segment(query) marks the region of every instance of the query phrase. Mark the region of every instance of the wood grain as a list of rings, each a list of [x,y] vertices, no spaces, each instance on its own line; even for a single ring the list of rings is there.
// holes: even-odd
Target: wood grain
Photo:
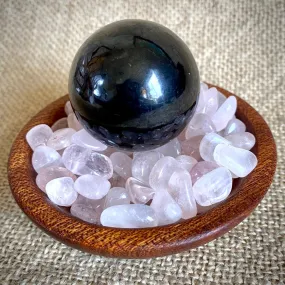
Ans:
[[[227,200],[205,213],[185,221],[166,226],[144,229],[125,229],[109,228],[90,224],[71,216],[66,210],[51,203],[44,193],[36,186],[35,181],[36,174],[32,167],[31,162],[32,151],[26,142],[25,137],[27,131],[37,124],[46,124],[51,125],[58,119],[64,116],[63,106],[68,99],[67,95],[50,104],[29,121],[17,136],[12,147],[8,164],[8,173],[11,190],[16,201],[25,214],[38,226],[51,236],[64,243],[75,248],[95,254],[111,257],[130,258],[146,258],[162,256],[176,253],[200,246],[217,238],[230,230],[248,216],[259,203],[267,191],[272,181],[276,167],[277,156],[275,143],[270,129],[258,112],[242,99],[237,96],[238,104],[237,116],[245,123],[248,131],[254,134],[256,138],[256,145],[252,150],[258,158],[258,165],[250,175],[241,179],[236,179],[232,193]],[[226,96],[234,95],[224,89],[217,87]]]

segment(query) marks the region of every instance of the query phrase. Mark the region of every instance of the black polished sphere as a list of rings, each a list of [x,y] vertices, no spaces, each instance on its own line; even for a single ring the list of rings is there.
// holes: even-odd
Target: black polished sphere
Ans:
[[[76,55],[71,68],[69,82],[69,91],[71,103],[79,120],[87,131],[95,137],[109,145],[135,151],[145,150],[157,147],[166,143],[177,136],[183,129],[192,116],[199,92],[200,83],[198,70],[194,58],[185,43],[175,34],[165,27],[156,23],[142,20],[125,20],[110,24],[102,28],[89,37],[79,50]]]

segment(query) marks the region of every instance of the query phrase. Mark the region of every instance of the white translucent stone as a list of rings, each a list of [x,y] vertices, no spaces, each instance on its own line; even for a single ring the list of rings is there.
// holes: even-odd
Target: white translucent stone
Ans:
[[[67,119],[68,121],[68,127],[73,129],[77,131],[78,131],[82,129],[82,126],[78,120],[75,114],[73,112],[69,114]]]
[[[227,97],[220,92],[218,90],[218,107],[219,107],[226,101]]]
[[[203,113],[209,115],[207,116],[211,116],[217,111],[218,107],[218,92],[216,88],[213,87],[207,90],[203,90],[200,95],[200,96],[204,97],[201,99],[201,103],[199,100],[200,105],[198,105],[196,113]]]
[[[193,186],[193,192],[197,203],[202,206],[208,206],[222,201],[226,199],[230,193],[232,186],[232,178],[231,174],[229,170],[223,167],[219,167],[209,172],[201,177]]]
[[[208,90],[208,85],[206,83],[202,82],[200,82],[200,90],[204,91]]]
[[[102,212],[100,220],[102,225],[104,226],[122,228],[141,228],[152,227],[157,226],[157,218],[154,210],[150,206],[139,204],[130,204],[128,205],[118,205],[107,208]]]
[[[100,176],[109,179],[113,176],[113,168],[112,164],[110,160],[107,156],[98,153],[89,149],[76,145],[71,145],[65,149],[62,156],[62,160],[66,168],[75,174],[78,175],[90,174]]]
[[[125,188],[121,187],[114,187],[110,189],[105,199],[105,204],[104,208],[106,208],[117,205],[130,204],[130,196],[128,192]]]
[[[256,140],[253,134],[252,134],[248,132],[243,132],[245,133],[238,133],[232,134],[225,136],[225,140],[226,139],[231,142],[233,146],[244,149],[249,150],[255,145]]]
[[[245,132],[246,128],[245,124],[241,121],[238,119],[234,118],[230,120],[227,126],[224,131],[224,134],[222,135],[226,136],[230,134],[240,133]]]
[[[172,173],[177,170],[179,169],[183,169],[183,168],[177,160],[172,157],[167,156],[162,158],[154,165],[154,166],[151,171],[149,178],[149,184],[151,188],[157,191],[158,190],[163,190],[167,189],[169,180]]]
[[[71,145],[71,140],[72,136],[77,132],[74,129],[70,128],[63,128],[65,129],[60,129],[54,132],[47,142],[47,146],[48,146],[56,150],[60,150],[65,148]]]
[[[63,117],[65,118],[62,118],[56,121],[51,127],[52,131],[54,132],[60,129],[68,128],[67,117]]]
[[[215,132],[216,130],[214,125],[211,119],[207,114],[198,113],[196,114],[195,114],[190,122],[187,127],[185,134],[186,140],[190,139],[192,137],[204,135],[208,133]]]
[[[156,214],[158,221],[158,225],[165,225],[174,223],[180,220],[182,216],[182,211],[178,204],[176,203],[169,193],[165,190],[160,190],[162,191],[157,191],[154,196],[150,206],[153,208]]]
[[[64,108],[65,112],[67,116],[72,113],[73,113],[73,111],[70,101],[67,101]]]
[[[93,199],[97,200],[102,198],[107,194],[109,190],[111,185],[109,181],[106,179],[99,176],[87,174],[79,177],[75,182],[74,187],[77,192],[81,195],[89,199]]]
[[[193,186],[199,178],[200,179],[203,175],[204,175],[209,172],[219,167],[219,165],[214,162],[205,161],[201,161],[194,165],[195,166],[191,169],[190,173]]]
[[[200,154],[202,158],[206,161],[215,161],[213,155],[215,147],[219,144],[231,145],[230,144],[232,143],[227,140],[219,135],[215,133],[210,133],[206,135],[205,135],[201,141],[199,148]]]
[[[197,162],[198,161],[194,158],[190,156],[184,155],[180,155],[176,157],[176,159],[180,164],[183,168],[189,172],[190,172],[190,171]]]
[[[86,130],[82,129],[81,129],[72,136],[72,143],[83,147],[89,148],[96,151],[103,151],[107,149],[107,146],[96,139],[89,134]]]
[[[120,152],[115,152],[110,155],[110,159],[113,165],[113,168],[116,173],[125,179],[129,178],[131,175],[132,164],[132,160],[129,156],[124,153]]]
[[[180,207],[182,211],[182,218],[184,219],[188,219],[197,215],[197,211],[196,202],[193,194],[191,177],[188,171],[184,170],[176,170],[171,176],[169,182],[169,191],[171,195],[176,202]]]
[[[176,137],[175,139],[174,139],[170,141],[166,144],[160,147],[155,149],[157,151],[161,153],[165,156],[170,156],[175,158],[176,157],[181,153],[181,148],[180,143]]]
[[[101,214],[104,209],[105,198],[97,200],[94,200],[88,199],[80,195],[79,194],[76,200],[72,205],[70,209],[71,214],[76,217],[84,221],[94,224],[100,224],[100,218]]]
[[[39,188],[43,191],[45,192],[45,188],[47,183],[52,180],[57,178],[64,177],[69,177],[73,179],[75,181],[77,177],[71,172],[67,169],[63,167],[57,166],[51,166],[51,167],[40,169],[38,174],[36,178],[36,183]]]
[[[61,162],[61,157],[57,151],[49,147],[45,146],[40,146],[36,148],[32,156],[32,165],[36,172],[39,172],[41,169],[46,168],[50,166],[60,166]]]
[[[216,131],[220,131],[222,130],[226,127],[228,123],[233,117],[236,111],[237,107],[237,101],[235,97],[233,96],[231,96],[226,99],[226,100],[219,108],[212,117],[212,121],[214,124],[216,128]]]
[[[44,124],[40,124],[32,128],[28,131],[26,135],[26,139],[30,147],[34,150],[39,146],[45,146],[48,140],[52,135],[53,133],[50,127]]]
[[[199,148],[201,140],[202,140],[203,136],[194,136],[196,137],[192,137],[189,139],[181,142],[181,154],[190,156],[194,158],[198,161],[202,160],[201,159]]]
[[[74,182],[72,178],[68,177],[60,177],[62,178],[57,178],[48,182],[46,186],[46,192],[50,200],[57,205],[62,206],[66,206],[66,207],[70,206],[74,203],[77,198],[78,194],[77,193],[74,189]]]
[[[109,180],[111,184],[112,187],[125,187],[126,181],[123,177],[119,176],[116,172],[114,172],[112,177]]]
[[[144,184],[140,181],[132,177],[130,177],[126,182],[126,188],[128,191],[130,195],[131,201],[136,204],[144,204],[146,203],[153,198],[154,192],[154,190]]]
[[[215,160],[218,164],[227,168],[234,174],[239,177],[244,177],[246,176],[256,167],[257,163],[257,159],[255,155],[251,152],[250,151],[232,146],[226,145],[217,145],[214,152],[214,158]]]
[[[132,164],[132,176],[136,178],[141,181],[147,185],[149,185],[149,176],[152,169],[155,164],[159,159],[163,157],[163,154],[157,151],[149,151],[145,152],[142,152],[135,154]]]

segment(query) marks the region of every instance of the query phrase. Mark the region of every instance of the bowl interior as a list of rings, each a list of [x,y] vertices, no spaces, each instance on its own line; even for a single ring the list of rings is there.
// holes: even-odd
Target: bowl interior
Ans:
[[[32,167],[31,162],[32,151],[26,142],[25,137],[27,131],[36,125],[41,124],[51,125],[57,120],[65,116],[64,111],[64,104],[69,99],[67,95],[50,104],[29,121],[18,135],[12,147],[8,164],[8,173],[11,190],[14,197],[19,206],[31,220],[47,233],[70,246],[93,253],[106,256],[130,258],[141,258],[161,256],[178,252],[199,246],[220,236],[228,231],[248,216],[261,200],[265,194],[272,181],[276,166],[276,146],[269,127],[260,115],[245,101],[237,97],[238,103],[237,117],[245,123],[248,131],[255,135],[256,143],[252,151],[258,157],[258,165],[252,173],[244,178],[234,179],[233,188],[227,200],[213,206],[210,210],[191,219],[182,221],[171,225],[142,229],[125,229],[111,228],[89,224],[72,216],[67,208],[55,206],[37,186],[35,182],[36,174]],[[221,88],[214,86],[226,96],[234,95]]]

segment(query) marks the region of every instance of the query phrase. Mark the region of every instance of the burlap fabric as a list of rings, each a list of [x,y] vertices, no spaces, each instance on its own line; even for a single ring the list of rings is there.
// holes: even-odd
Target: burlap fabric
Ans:
[[[284,157],[285,107],[285,1],[181,1],[146,0],[70,1],[0,1],[0,97],[0,233],[0,284],[284,284],[284,262],[285,252],[284,239],[285,161]],[[46,105],[67,92],[67,82],[70,65],[75,53],[83,41],[98,28],[113,21],[127,18],[139,18],[152,20],[164,24],[181,36],[189,46],[195,57],[203,80],[219,85],[237,94],[246,100],[260,112],[269,124],[275,137],[278,149],[279,163],[275,179],[267,196],[250,217],[226,235],[202,247],[184,253],[161,258],[145,260],[129,260],[109,259],[84,253],[68,247],[52,239],[32,224],[15,203],[11,195],[7,179],[6,163],[12,142],[18,132],[29,119]]]

